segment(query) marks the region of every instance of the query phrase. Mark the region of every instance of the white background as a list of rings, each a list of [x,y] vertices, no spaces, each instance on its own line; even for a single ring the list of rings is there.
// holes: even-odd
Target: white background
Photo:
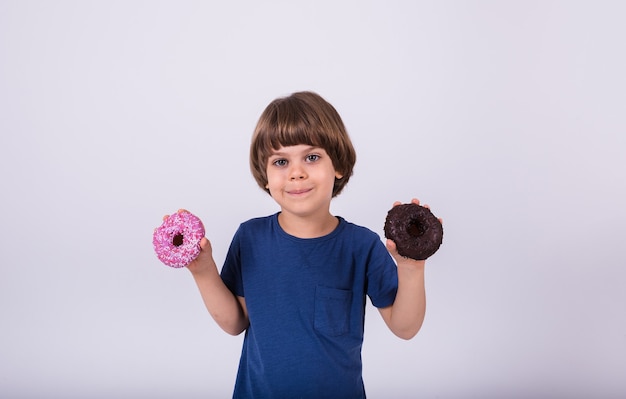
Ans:
[[[355,175],[330,210],[381,234],[384,218],[392,203],[418,197],[444,219],[445,234],[442,249],[427,262],[428,313],[422,331],[412,341],[402,341],[386,330],[377,312],[369,306],[363,355],[366,388],[370,398],[605,398],[626,396],[626,257],[624,253],[626,184],[626,4],[619,1],[232,1],[0,1],[0,208],[0,398],[219,398],[231,395],[242,338],[222,333],[205,310],[189,271],[162,266],[152,250],[152,233],[164,214],[186,207],[203,219],[220,265],[238,223],[277,211],[274,201],[257,187],[248,169],[248,144],[258,116],[271,99],[300,90],[315,90],[338,108],[359,153]]]

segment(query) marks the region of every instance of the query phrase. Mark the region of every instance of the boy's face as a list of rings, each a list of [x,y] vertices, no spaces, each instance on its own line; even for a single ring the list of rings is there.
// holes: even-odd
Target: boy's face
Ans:
[[[303,217],[328,215],[335,179],[343,177],[334,168],[332,161],[324,149],[307,145],[294,145],[280,148],[270,155],[267,166],[268,188],[272,197],[281,207],[281,211]]]

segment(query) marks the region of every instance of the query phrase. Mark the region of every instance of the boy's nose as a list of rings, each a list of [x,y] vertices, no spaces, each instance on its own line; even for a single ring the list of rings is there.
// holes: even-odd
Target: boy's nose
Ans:
[[[297,180],[304,179],[306,175],[303,169],[299,166],[294,166],[291,171],[290,175],[290,179],[293,180]]]
[[[291,180],[297,180],[304,179],[305,177],[304,173],[292,173],[291,178]]]

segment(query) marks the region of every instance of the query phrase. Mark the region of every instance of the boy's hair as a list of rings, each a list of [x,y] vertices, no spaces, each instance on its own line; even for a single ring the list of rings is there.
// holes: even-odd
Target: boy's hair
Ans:
[[[306,91],[294,93],[286,97],[278,98],[271,102],[261,114],[253,135],[250,150],[250,166],[252,174],[260,187],[269,193],[267,175],[267,163],[272,152],[282,147],[304,144],[322,148],[327,152],[336,171],[343,177],[335,180],[332,196],[337,196],[345,186],[352,174],[356,159],[356,153],[341,118],[335,108],[316,93]]]

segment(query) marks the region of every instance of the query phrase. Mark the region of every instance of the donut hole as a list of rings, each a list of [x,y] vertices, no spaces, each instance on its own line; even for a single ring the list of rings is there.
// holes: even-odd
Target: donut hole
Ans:
[[[172,240],[172,244],[176,247],[183,245],[184,239],[184,237],[182,233],[179,233],[175,235]]]
[[[407,232],[410,236],[415,237],[421,237],[426,232],[427,228],[427,226],[416,219],[414,219],[409,222],[407,226]]]

